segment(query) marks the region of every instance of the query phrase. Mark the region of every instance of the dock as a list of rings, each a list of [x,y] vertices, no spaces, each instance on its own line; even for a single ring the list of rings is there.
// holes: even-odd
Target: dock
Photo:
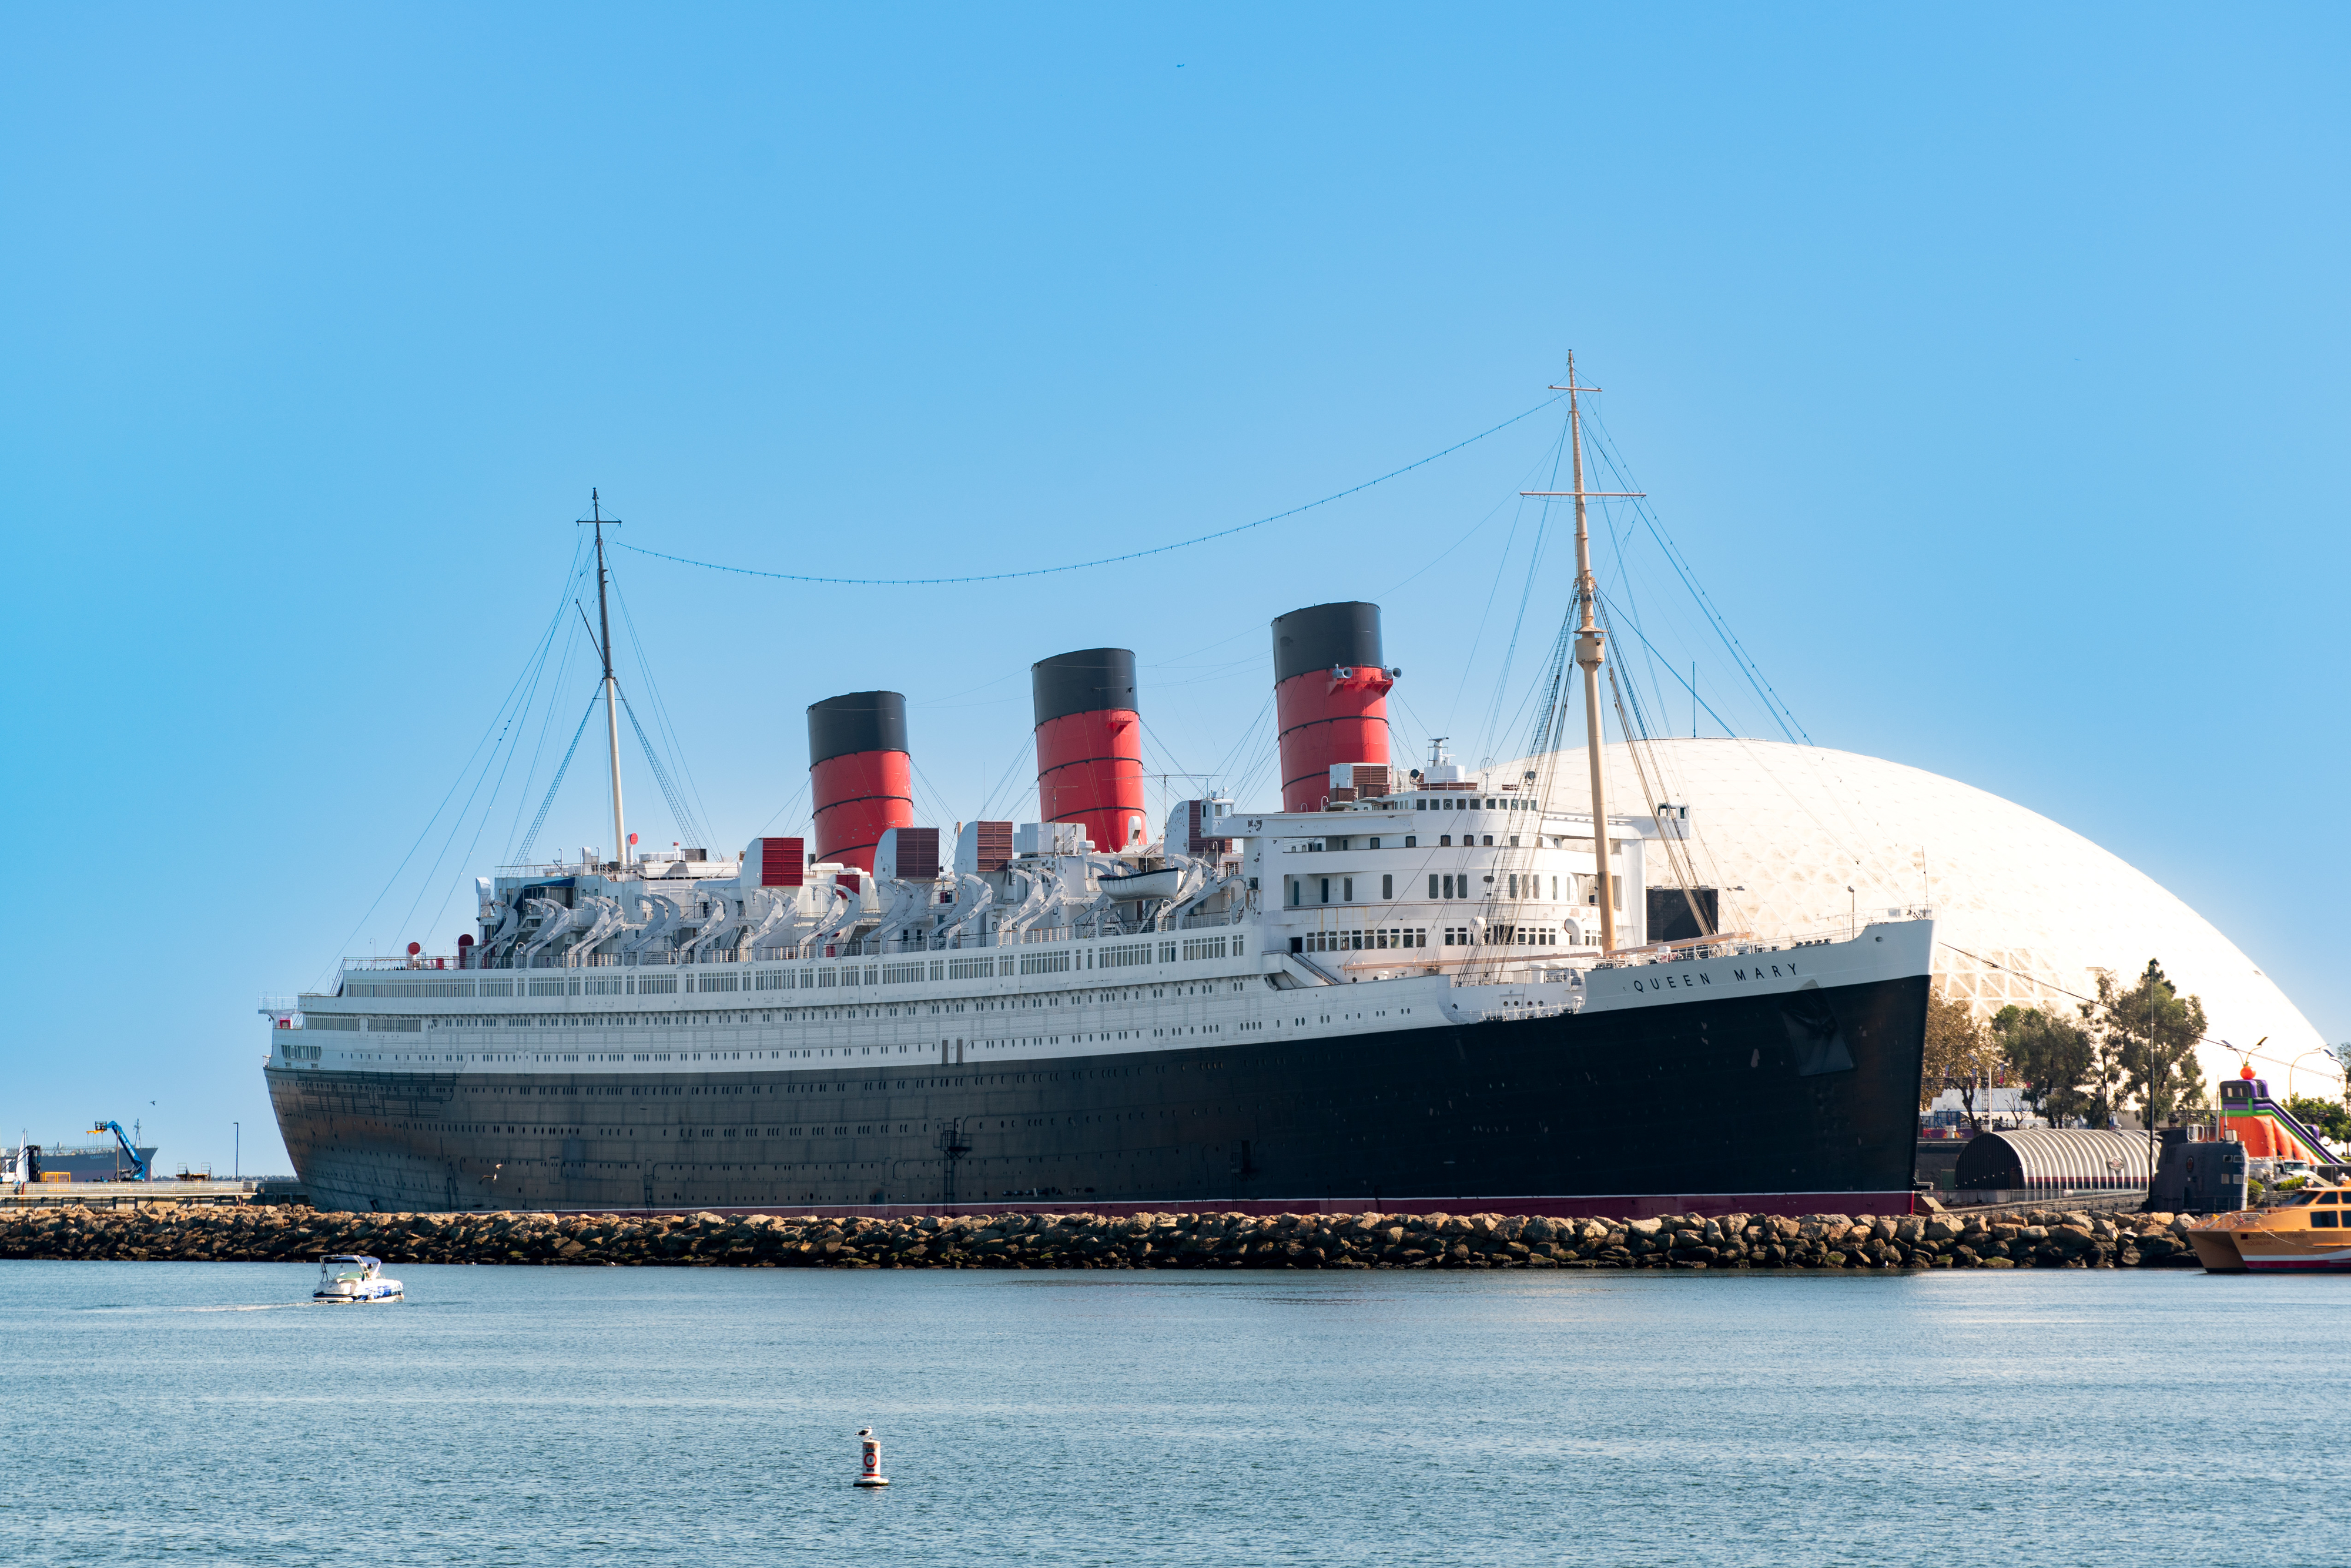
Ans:
[[[308,1201],[300,1182],[293,1177],[264,1176],[256,1178],[162,1180],[141,1182],[44,1182],[0,1186],[0,1210],[77,1207],[98,1208],[134,1207],[159,1203],[213,1206],[301,1204]]]

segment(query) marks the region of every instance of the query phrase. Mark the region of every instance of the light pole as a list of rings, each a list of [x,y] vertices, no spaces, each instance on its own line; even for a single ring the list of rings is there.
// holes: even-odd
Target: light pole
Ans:
[[[2294,1097],[2294,1073],[2300,1061],[2311,1054],[2326,1054],[2331,1056],[2332,1052],[2328,1048],[2321,1047],[2306,1051],[2296,1057],[2289,1063],[2288,1095],[2289,1100]]]
[[[2289,1102],[2294,1098],[2294,1073],[2300,1061],[2314,1054],[2323,1054],[2332,1057],[2333,1053],[2327,1047],[2312,1048],[2301,1053],[2289,1063],[2288,1092],[2287,1098]],[[2319,1152],[2330,1154],[2334,1151],[2323,1149]]]
[[[233,1121],[233,1180],[241,1178],[241,1123]]]

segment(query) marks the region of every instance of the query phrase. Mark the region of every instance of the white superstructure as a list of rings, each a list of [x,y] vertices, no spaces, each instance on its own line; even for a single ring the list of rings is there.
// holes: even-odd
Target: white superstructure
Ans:
[[[1785,946],[1740,935],[1602,954],[1593,940],[1599,885],[1588,815],[1546,809],[1525,787],[1458,777],[1307,813],[1244,813],[1207,802],[1215,837],[1197,856],[1152,844],[1125,858],[1082,851],[1018,854],[995,872],[970,870],[975,834],[966,831],[956,868],[909,880],[817,864],[799,887],[758,887],[751,857],[549,863],[483,879],[479,943],[455,954],[348,961],[336,989],[274,1006],[273,1064],[295,1068],[461,1073],[557,1068],[572,1074],[705,1073],[715,1062],[819,1069],[878,1059],[952,1065],[1378,1032],[1619,1004],[1670,993],[1705,963]],[[1613,824],[1611,885],[1621,931],[1640,943],[1648,890],[1640,823]],[[1870,911],[1915,932],[1924,910]],[[1881,978],[1882,941],[1851,980]],[[1829,955],[1801,955],[1811,976]],[[1056,843],[1030,826],[1023,841]]]

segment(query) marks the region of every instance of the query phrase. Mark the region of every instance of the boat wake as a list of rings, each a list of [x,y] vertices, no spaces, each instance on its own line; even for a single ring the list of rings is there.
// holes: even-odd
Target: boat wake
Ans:
[[[289,1301],[267,1303],[221,1305],[179,1308],[174,1311],[186,1313],[244,1312],[294,1309],[307,1309],[318,1304],[310,1301]]]

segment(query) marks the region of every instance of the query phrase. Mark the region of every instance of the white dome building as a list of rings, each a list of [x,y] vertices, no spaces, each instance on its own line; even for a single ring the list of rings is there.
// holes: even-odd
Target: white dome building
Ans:
[[[2208,1082],[2237,1076],[2244,1050],[2267,1037],[2252,1063],[2276,1093],[2340,1094],[2344,1077],[2316,1030],[2271,979],[2214,927],[2156,882],[2085,838],[2026,809],[1952,779],[1882,759],[1792,744],[1743,739],[1670,739],[1642,743],[1637,761],[1623,744],[1605,747],[1611,818],[1640,818],[1647,886],[1677,887],[1656,822],[1641,813],[1657,801],[1687,806],[1691,868],[1698,886],[1717,888],[1720,929],[1772,936],[1843,932],[1851,918],[1928,904],[1938,919],[1936,974],[1986,1015],[2009,1002],[2071,1012],[2077,996],[2095,996],[2100,967],[2127,987],[2153,956],[2181,992],[2202,998],[2210,1040],[2200,1052]],[[1550,768],[1541,784],[1551,808],[1573,812],[1589,799],[1586,753],[1579,748],[1498,768],[1497,780]]]

